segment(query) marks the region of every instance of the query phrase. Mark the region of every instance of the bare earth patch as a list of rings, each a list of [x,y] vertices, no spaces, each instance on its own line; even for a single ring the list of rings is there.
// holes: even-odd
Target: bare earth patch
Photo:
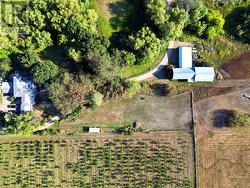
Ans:
[[[247,52],[242,54],[238,56],[232,58],[226,59],[224,64],[223,64],[221,68],[225,70],[228,74],[229,73],[231,79],[250,79],[250,51]]]
[[[130,99],[115,101],[111,102],[100,107],[94,111],[90,111],[86,112],[74,122],[72,121],[66,121],[62,122],[62,128],[71,128],[75,126],[94,125],[105,128],[110,127],[114,127],[125,126],[125,123],[132,123],[136,121],[142,122],[144,128],[151,130],[185,130],[189,131],[191,127],[192,122],[191,103],[191,97],[189,93],[188,93],[173,97],[146,96],[142,98],[139,96]]]

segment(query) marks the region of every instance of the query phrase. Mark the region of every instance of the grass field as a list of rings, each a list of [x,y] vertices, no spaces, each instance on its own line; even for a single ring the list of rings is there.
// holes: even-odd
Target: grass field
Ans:
[[[236,188],[234,187],[244,188],[249,187],[250,171],[250,128],[246,129],[236,129],[218,130],[207,133],[209,134],[199,133],[203,135],[198,141],[198,145],[199,171],[198,170],[199,176],[198,183],[200,188]]]
[[[110,137],[88,138],[84,139],[80,138],[55,139],[43,141],[27,140],[12,141],[8,137],[7,141],[3,136],[0,140],[0,187],[72,187],[158,187],[172,187],[193,187],[194,172],[193,169],[193,163],[192,140],[190,134],[180,133],[170,133],[172,134],[143,135],[136,137]]]
[[[98,127],[115,129],[114,128],[122,127],[125,125],[130,125],[134,122],[137,121],[141,122],[144,128],[150,130],[184,130],[189,131],[192,125],[192,119],[190,101],[191,99],[189,94],[184,94],[179,96],[169,98],[165,97],[155,96],[146,96],[142,99],[140,95],[133,98],[110,102],[101,106],[94,111],[88,111],[83,113],[76,121],[66,120],[61,123],[61,128],[67,131],[81,131],[85,127],[97,126]]]
[[[250,171],[250,128],[228,128],[226,125],[226,112],[233,109],[248,113],[250,112],[249,100],[243,97],[243,94],[250,93],[250,88],[239,91],[237,91],[223,95],[209,98],[195,103],[195,114],[197,146],[198,174],[198,183],[200,188],[232,188],[237,187],[242,188],[249,187]]]

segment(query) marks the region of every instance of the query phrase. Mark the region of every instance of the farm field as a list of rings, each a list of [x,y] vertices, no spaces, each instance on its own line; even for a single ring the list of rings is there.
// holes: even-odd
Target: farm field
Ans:
[[[230,110],[234,109],[243,112],[249,113],[250,109],[249,100],[243,97],[243,95],[250,92],[250,88],[247,88],[242,90],[229,93],[224,95],[212,97],[200,101],[194,104],[196,125],[197,131],[196,130],[197,147],[198,175],[198,185],[202,188],[223,188],[244,187],[248,187],[249,183],[250,165],[250,128],[226,128],[226,113]]]
[[[180,130],[189,131],[192,125],[191,100],[191,95],[187,93],[174,97],[146,96],[142,96],[138,95],[133,98],[110,102],[101,106],[94,111],[83,112],[84,115],[80,115],[76,120],[66,120],[61,123],[61,128],[67,131],[77,130],[81,130],[85,127],[93,126],[97,126],[103,128],[108,128],[113,129],[125,126],[126,125],[130,125],[134,122],[137,121],[142,123],[143,128],[150,130],[159,130],[163,131],[172,130]]]
[[[214,130],[205,134],[204,131],[196,133],[200,136],[197,143],[198,153],[198,183],[199,187],[204,188],[233,188],[235,187],[244,188],[249,186],[250,172],[250,128],[246,129],[236,129]]]
[[[41,138],[22,140],[17,141],[2,137],[0,141],[0,187],[158,187],[193,187],[194,177],[193,162],[192,139],[191,135],[184,133],[176,133],[138,135],[134,137],[117,137],[101,136],[97,139],[93,137],[80,138],[55,138],[50,140]]]
[[[242,54],[241,55],[226,59],[224,64],[220,67],[224,70],[230,75],[229,79],[250,79],[250,51],[248,51]]]

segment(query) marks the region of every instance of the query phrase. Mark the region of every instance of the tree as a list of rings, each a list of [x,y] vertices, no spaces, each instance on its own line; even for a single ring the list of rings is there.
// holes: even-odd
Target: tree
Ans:
[[[156,35],[151,31],[149,27],[143,27],[137,34],[129,36],[129,40],[130,46],[133,51],[138,54],[140,58],[139,58],[137,63],[139,64],[143,64],[152,63],[159,54],[160,53],[163,46],[162,43],[164,41],[162,41],[156,37]]]
[[[94,91],[91,95],[91,107],[94,109],[99,106],[103,103],[103,96],[100,92],[96,91]]]
[[[166,0],[145,0],[146,11],[150,19],[153,23],[153,24],[157,26],[161,26],[165,24],[168,20],[167,14],[166,9],[167,11],[167,4]]]
[[[51,0],[53,1],[49,1],[50,10],[46,14],[49,21],[50,28],[60,33],[63,33],[72,35],[79,34],[81,35],[86,32],[91,33],[95,33],[96,31],[96,25],[98,17],[97,13],[92,9],[88,8],[88,4],[81,1],[75,0]]]
[[[224,34],[224,29],[223,29],[225,21],[222,15],[219,11],[215,10],[209,10],[207,17],[208,26],[204,33],[207,39],[212,40],[219,36],[219,35]]]
[[[194,34],[198,36],[202,36],[208,25],[207,24],[206,17],[208,14],[208,9],[202,2],[198,2],[196,6],[189,11],[190,16],[190,20],[187,27],[187,30]]]
[[[91,80],[87,77],[83,75],[75,75],[67,72],[62,74],[61,74],[50,84],[46,86],[47,92],[48,90],[49,97],[57,109],[65,116],[73,112],[76,108],[81,107],[85,105],[90,104],[90,96],[94,89],[94,86]]]
[[[39,55],[35,52],[26,52],[26,53],[18,55],[17,60],[18,58],[18,60],[24,67],[29,68],[31,67],[38,62]]]
[[[82,58],[82,56],[81,51],[77,51],[73,48],[70,48],[68,54],[70,58],[74,60],[74,61],[78,63],[81,62]]]
[[[5,114],[3,122],[3,129],[6,133],[10,134],[19,135],[32,135],[37,129],[37,128],[41,126],[41,121],[37,118],[31,113],[27,113],[22,115],[18,115],[10,113],[6,113],[8,114]]]
[[[227,125],[230,127],[249,127],[250,125],[250,115],[248,114],[243,113],[235,110],[232,110],[228,112]]]
[[[0,59],[0,73],[2,76],[6,76],[12,69],[11,65],[11,61],[9,57],[3,57],[1,58]]]
[[[34,68],[32,70],[33,78],[35,83],[39,84],[43,84],[50,79],[55,77],[58,73],[59,69],[58,66],[51,61],[50,60],[46,60],[46,61],[36,64]]]

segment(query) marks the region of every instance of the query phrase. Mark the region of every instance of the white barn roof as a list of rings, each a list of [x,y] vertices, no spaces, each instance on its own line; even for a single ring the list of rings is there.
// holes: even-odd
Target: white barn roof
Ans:
[[[196,73],[195,77],[195,81],[198,82],[204,82],[202,81],[208,82],[212,82],[214,81],[215,73],[214,68],[212,67],[195,67],[195,73]]]
[[[192,47],[180,47],[179,50],[179,68],[191,68],[193,67],[192,60]]]
[[[176,80],[189,80],[187,81],[192,82],[195,75],[195,73],[193,69],[191,68],[174,68],[173,71],[173,79]]]

